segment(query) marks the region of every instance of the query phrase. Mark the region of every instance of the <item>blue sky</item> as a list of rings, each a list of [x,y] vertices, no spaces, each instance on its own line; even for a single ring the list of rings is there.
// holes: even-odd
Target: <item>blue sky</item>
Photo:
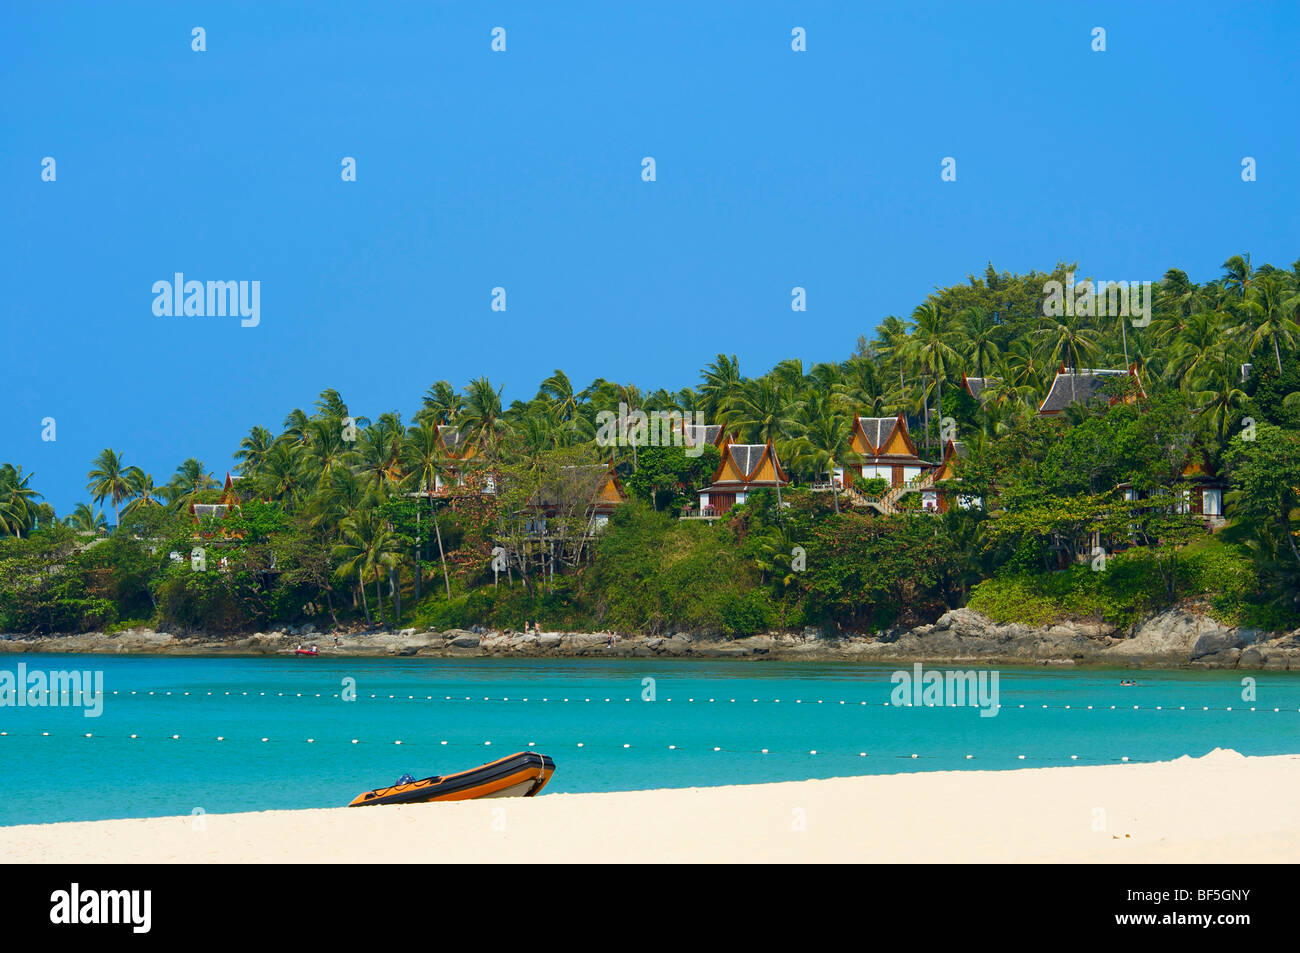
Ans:
[[[755,375],[782,358],[841,359],[886,314],[907,314],[931,290],[985,269],[1027,270],[1078,259],[1083,273],[1115,280],[1157,279],[1171,265],[1207,281],[1233,252],[1286,266],[1300,256],[1300,86],[1292,60],[1300,42],[1300,6],[1293,3],[375,3],[7,3],[0,13],[0,312],[11,346],[0,371],[0,460],[22,465],[61,514],[86,498],[85,474],[98,450],[111,445],[163,484],[185,456],[199,456],[220,479],[240,438],[256,423],[278,430],[285,413],[334,385],[357,413],[412,412],[430,383],[484,375],[523,399],[557,366],[582,387],[597,375],[649,388],[697,385],[699,370],[722,350]],[[261,324],[245,329],[236,318],[155,317],[151,285],[180,271],[189,279],[261,281]],[[790,312],[792,287],[807,288],[808,312]],[[1241,182],[1241,157],[1256,157],[1258,181]],[[940,181],[943,157],[957,158],[957,182]],[[340,180],[342,157],[356,157],[357,182]],[[656,158],[657,182],[641,181],[642,157]],[[807,29],[807,52],[790,50],[793,27]],[[489,309],[494,286],[506,288],[508,311]],[[491,52],[491,30],[505,27],[507,52]],[[41,441],[42,418],[56,418],[57,441]],[[1091,50],[1093,27],[1106,28],[1106,53]],[[206,30],[206,52],[191,51],[192,28]],[[55,182],[40,180],[45,156],[57,160]]]

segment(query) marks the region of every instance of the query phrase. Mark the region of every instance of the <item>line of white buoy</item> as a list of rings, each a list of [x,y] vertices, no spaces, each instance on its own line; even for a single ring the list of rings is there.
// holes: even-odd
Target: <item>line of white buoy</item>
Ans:
[[[1077,753],[1059,757],[1017,754],[1015,760],[1052,761],[1066,760],[1077,761],[1081,758]],[[734,749],[711,745],[711,752],[739,754],[749,753],[770,754],[773,749]],[[466,747],[485,747],[494,744],[490,739],[482,742],[467,742],[440,740],[439,746]],[[890,755],[886,753],[884,757],[904,758],[912,760],[935,758],[940,759],[946,756],[915,753]],[[401,739],[375,742],[352,738],[347,742],[353,745],[366,744],[402,745],[408,743]],[[258,739],[258,743],[294,743],[292,738],[286,741],[262,736]],[[684,751],[682,746],[670,743],[665,748],[670,751]],[[82,735],[86,738],[104,738],[108,736],[88,732]],[[623,750],[633,749],[632,743],[625,742],[618,746]],[[821,749],[809,749],[806,753],[810,756],[818,756]],[[577,748],[587,748],[587,742],[578,742],[570,744]],[[309,744],[318,743],[316,738],[306,738],[299,741]],[[963,760],[975,760],[977,756],[966,752]],[[1126,763],[1132,760],[1129,756],[1120,756],[1117,761]],[[227,737],[218,735],[213,739],[217,742],[227,742]],[[857,756],[862,759],[869,756],[868,751],[858,751]],[[180,734],[171,734],[168,740],[181,740]],[[41,737],[52,737],[51,732],[43,730]],[[0,731],[0,737],[10,737],[9,731]],[[528,741],[526,747],[531,748],[536,747],[536,742]],[[131,733],[129,739],[139,739],[139,734]],[[783,753],[794,754],[799,752],[792,750]],[[980,758],[997,757],[982,754]],[[1106,759],[1083,759],[1100,761]],[[652,746],[640,746],[644,749]],[[423,743],[434,744],[430,741]]]
[[[1036,710],[1105,710],[1180,711],[1199,710],[1203,712],[1218,711],[1228,712],[1237,711],[1291,712],[1291,708],[1249,706],[1208,706],[1122,705],[1066,704],[1059,705],[1039,704]],[[149,691],[142,693],[147,696],[214,697],[246,697],[254,694],[259,697],[322,698],[339,699],[340,693],[247,692],[229,691],[215,693],[210,691],[201,696],[197,693],[186,692],[174,693]],[[457,696],[445,695],[440,698],[433,695],[418,696],[409,694],[403,698],[397,694],[371,693],[355,697],[375,700],[472,702],[480,700],[472,696]],[[896,705],[889,701],[881,701],[879,706],[890,708],[957,708],[974,706],[963,706],[956,703],[915,705],[910,703]],[[591,697],[553,699],[549,697],[535,698],[515,696],[514,701],[518,703],[559,701],[563,703],[578,702],[589,703],[593,701]],[[809,699],[808,703],[824,704],[828,701],[839,705],[864,707],[876,703],[858,699]],[[687,697],[685,700],[678,698],[676,703],[716,703],[720,699]],[[483,696],[481,701],[506,703],[512,701],[510,696],[497,697]],[[141,692],[134,690],[129,691],[115,690],[108,694],[115,696],[139,696]],[[781,698],[766,699],[752,698],[750,704],[772,703],[781,704]],[[92,693],[64,693],[59,694],[61,699],[80,698]],[[596,698],[597,703],[618,703],[620,699],[616,697]],[[1013,710],[1035,710],[1033,706],[1020,703]],[[622,697],[621,702],[625,703],[640,702],[642,698]],[[50,697],[50,693],[29,693],[28,697]],[[994,709],[1012,708],[995,703]],[[738,699],[728,698],[726,703],[736,703]],[[675,700],[670,697],[662,700],[670,704]],[[803,704],[805,700],[795,699],[794,704]],[[40,704],[30,707],[45,707]],[[1300,714],[1300,707],[1294,710]]]

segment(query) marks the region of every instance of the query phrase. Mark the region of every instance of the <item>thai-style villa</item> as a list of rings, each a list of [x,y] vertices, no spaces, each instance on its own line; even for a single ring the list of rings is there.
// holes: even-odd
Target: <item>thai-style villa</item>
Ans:
[[[240,498],[235,485],[244,478],[235,476],[227,471],[220,500],[215,503],[197,503],[191,500],[189,507],[189,513],[196,521],[206,516],[224,517],[231,507],[239,504]]]
[[[745,502],[749,494],[757,489],[783,487],[790,482],[777,457],[771,441],[764,444],[725,443],[722,448],[722,458],[709,486],[698,491],[700,515],[705,517],[722,516],[734,506]]]
[[[544,536],[559,529],[573,535],[571,526],[557,527],[557,522],[582,520],[587,535],[593,535],[605,527],[616,508],[627,501],[627,494],[613,466],[608,464],[563,467],[543,480],[542,485],[529,503],[530,515],[526,528],[530,535]]]
[[[1192,457],[1184,466],[1172,490],[1178,501],[1177,508],[1180,513],[1202,516],[1208,529],[1214,531],[1225,524],[1224,509],[1224,496],[1229,488],[1228,484],[1198,457]],[[1133,501],[1146,498],[1147,494],[1129,483],[1123,483],[1118,486],[1126,500]]]
[[[453,488],[462,486],[466,483],[464,469],[457,464],[469,461],[477,456],[477,446],[467,438],[462,429],[455,425],[442,424],[437,427],[439,441],[444,458],[449,461],[445,474],[435,474],[434,495],[443,495]]]
[[[961,509],[979,508],[983,506],[983,500],[978,496],[961,492],[959,471],[961,462],[969,456],[968,444],[950,439],[945,445],[942,461],[934,472],[931,485],[921,490],[921,507],[923,511],[946,513],[955,506]]]
[[[893,417],[855,417],[851,435],[850,448],[857,462],[853,466],[848,483],[852,484],[852,477],[859,476],[863,479],[882,478],[888,481],[891,487],[899,487],[919,481],[935,464],[924,461],[918,455],[916,446],[909,433],[906,417],[901,413]],[[844,473],[842,467],[837,474],[838,482],[844,483]]]
[[[1138,396],[1146,396],[1134,367],[1123,369],[1075,369],[1062,366],[1058,371],[1046,396],[1040,404],[1038,411],[1039,416],[1050,416],[1059,414],[1072,404],[1086,404],[1101,393],[1104,386],[1115,380],[1126,376],[1131,377],[1136,386]],[[1108,403],[1113,404],[1122,400],[1126,402],[1134,399],[1133,394],[1126,397],[1111,397]]]

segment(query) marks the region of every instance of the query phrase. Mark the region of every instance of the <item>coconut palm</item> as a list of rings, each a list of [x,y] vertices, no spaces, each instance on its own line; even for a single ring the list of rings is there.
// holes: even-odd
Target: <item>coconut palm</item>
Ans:
[[[156,487],[151,474],[146,474],[138,467],[133,466],[128,469],[129,480],[133,497],[123,510],[123,515],[130,515],[138,510],[153,506],[161,506],[162,502],[157,496],[162,492],[160,488]]]
[[[0,536],[9,535],[21,537],[24,531],[30,529],[35,521],[35,501],[43,497],[29,486],[31,474],[24,475],[21,466],[16,467],[6,462],[0,469]]]
[[[1247,399],[1245,392],[1238,387],[1238,369],[1227,348],[1221,348],[1210,363],[1206,386],[1195,395],[1200,407],[1200,417],[1215,435],[1219,448],[1227,444],[1226,431],[1237,410]]]
[[[1198,381],[1214,358],[1222,351],[1230,331],[1224,314],[1217,312],[1201,312],[1188,316],[1181,331],[1168,342],[1165,375],[1169,382],[1185,390],[1191,389],[1188,385]]]
[[[494,459],[494,452],[504,427],[500,388],[494,388],[485,376],[470,380],[465,397],[465,406],[460,418],[461,427],[469,441],[480,448],[489,461]]]
[[[305,497],[307,481],[304,477],[302,458],[304,452],[299,444],[291,441],[277,441],[266,454],[257,484],[262,496],[283,506],[288,511],[293,512]]]
[[[839,512],[839,491],[834,485],[834,471],[844,463],[850,452],[852,427],[850,418],[836,411],[832,396],[826,392],[813,391],[803,407],[802,420],[799,437],[795,442],[792,463],[810,464],[815,474],[827,473],[832,487],[831,491],[835,512]]]
[[[699,390],[700,400],[699,406],[710,422],[718,420],[726,407],[731,401],[742,382],[738,358],[734,355],[729,356],[719,353],[711,364],[702,371],[702,382]]]
[[[456,391],[448,381],[440,380],[431,386],[424,396],[421,409],[416,413],[415,422],[421,424],[452,424],[465,407],[465,397]]]
[[[1250,253],[1243,255],[1236,255],[1231,257],[1223,263],[1224,274],[1221,279],[1222,285],[1229,294],[1238,299],[1243,299],[1251,286],[1254,274],[1251,264],[1251,258]]]
[[[1058,317],[1044,317],[1042,327],[1032,333],[1042,340],[1049,365],[1054,366],[1060,363],[1077,371],[1085,368],[1087,358],[1097,354],[1100,348],[1097,332],[1093,329],[1084,326],[1076,317],[1062,315]],[[1077,379],[1072,375],[1071,380],[1072,390]]]
[[[449,600],[451,595],[447,565],[436,508],[434,492],[440,477],[446,473],[446,463],[436,424],[414,426],[407,430],[402,450],[402,465],[408,490],[427,497],[435,533],[446,594]]]
[[[87,489],[95,503],[102,503],[106,498],[111,500],[115,515],[115,524],[120,521],[120,504],[133,494],[130,473],[123,463],[122,455],[107,447],[95,460],[92,469],[87,475],[88,482]]]
[[[188,458],[180,465],[167,486],[165,492],[171,507],[178,512],[188,509],[191,504],[198,501],[199,496],[203,491],[214,489],[218,486],[217,482],[207,470],[203,462],[195,458]]]
[[[370,509],[364,509],[342,520],[339,526],[340,540],[333,548],[333,554],[340,562],[334,574],[339,581],[358,579],[367,625],[371,624],[370,612],[366,598],[365,588],[368,577],[373,577],[376,586],[377,608],[381,625],[385,623],[382,598],[381,579],[399,563],[397,539],[382,520]]]
[[[970,307],[959,312],[956,317],[957,328],[964,343],[961,354],[979,378],[988,378],[987,370],[997,362],[1000,352],[998,341],[999,326],[984,311]]]
[[[1279,374],[1282,370],[1279,345],[1284,344],[1290,349],[1295,346],[1296,338],[1300,333],[1300,325],[1295,320],[1300,302],[1300,296],[1285,278],[1277,274],[1258,275],[1251,283],[1238,309],[1245,319],[1237,330],[1247,336],[1249,351],[1252,355],[1266,344],[1271,344]]]
[[[74,529],[84,532],[99,533],[106,529],[106,521],[102,510],[93,510],[87,503],[79,503],[67,519],[65,524]]]
[[[275,440],[267,428],[257,425],[252,428],[247,436],[241,440],[239,450],[233,455],[238,462],[236,469],[243,476],[254,479],[260,475],[266,456]]]

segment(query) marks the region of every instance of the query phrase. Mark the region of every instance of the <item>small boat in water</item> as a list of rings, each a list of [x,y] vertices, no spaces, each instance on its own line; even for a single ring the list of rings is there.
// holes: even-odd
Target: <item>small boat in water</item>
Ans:
[[[547,784],[555,770],[554,761],[548,756],[526,750],[460,773],[416,780],[407,775],[390,787],[378,789],[358,795],[348,806],[362,806],[382,804],[399,804],[504,797],[533,797]]]
[[[298,646],[295,650],[295,655],[300,656],[314,657],[320,655],[317,646],[313,645],[308,649]]]

